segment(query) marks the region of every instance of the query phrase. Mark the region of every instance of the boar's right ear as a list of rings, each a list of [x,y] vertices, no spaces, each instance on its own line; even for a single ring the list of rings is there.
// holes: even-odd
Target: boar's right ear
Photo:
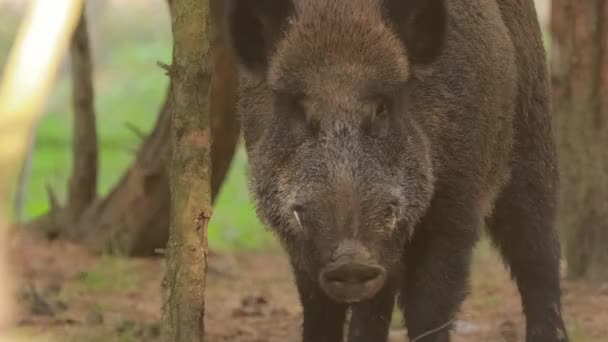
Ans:
[[[446,33],[447,17],[445,0],[383,0],[386,16],[393,26],[400,39],[405,46],[410,60],[414,63],[427,63],[432,61],[441,53]]]
[[[254,73],[265,72],[269,59],[275,48],[277,42],[289,17],[294,11],[292,0],[227,0],[226,28],[231,45],[240,63]]]

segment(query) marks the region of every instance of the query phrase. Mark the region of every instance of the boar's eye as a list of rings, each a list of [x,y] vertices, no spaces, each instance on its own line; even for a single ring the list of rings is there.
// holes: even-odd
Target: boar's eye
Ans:
[[[292,95],[287,97],[287,98],[289,109],[292,113],[298,119],[305,120],[306,118],[305,96],[303,95]]]
[[[319,129],[319,122],[309,115],[306,103],[308,98],[303,94],[297,94],[278,92],[275,91],[277,102],[280,109],[280,115],[287,115],[287,120],[291,123],[291,127],[295,128],[302,133],[315,135]]]
[[[391,108],[391,104],[388,100],[384,98],[380,98],[374,102],[373,112],[368,117],[363,120],[362,126],[363,130],[368,133],[374,135],[382,135],[385,131],[388,125],[388,119],[390,114]]]
[[[275,103],[281,115],[288,115],[289,119],[300,120],[306,120],[305,96],[301,94],[294,94],[282,91],[274,90],[275,99]]]
[[[375,101],[375,106],[374,111],[372,114],[372,121],[381,121],[387,119],[392,109],[392,103],[388,97],[384,96],[378,97]]]

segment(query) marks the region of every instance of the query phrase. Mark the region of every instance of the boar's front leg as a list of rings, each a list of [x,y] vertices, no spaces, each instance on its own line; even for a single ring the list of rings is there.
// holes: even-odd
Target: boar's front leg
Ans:
[[[482,220],[474,202],[469,204],[456,195],[436,194],[429,211],[417,227],[411,242],[406,248],[405,257],[406,270],[400,298],[400,304],[404,314],[410,340],[418,342],[449,342],[451,323],[467,293],[469,269],[473,247],[477,239]]]
[[[337,303],[333,301],[322,291],[317,282],[310,278],[307,274],[296,269],[295,276],[300,299],[303,307],[303,342],[342,342],[345,319],[347,307],[345,304]]]
[[[348,342],[382,342],[387,340],[395,300],[395,294],[393,289],[389,286],[385,286],[375,297],[370,300],[356,304],[352,306],[352,313],[349,331]]]

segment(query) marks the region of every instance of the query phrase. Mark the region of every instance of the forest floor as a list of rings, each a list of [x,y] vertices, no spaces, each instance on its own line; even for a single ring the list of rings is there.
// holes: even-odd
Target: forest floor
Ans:
[[[93,256],[78,246],[67,242],[49,243],[21,233],[13,241],[13,263],[20,278],[19,293],[20,311],[15,335],[23,337],[28,341],[38,340],[73,341],[158,341],[161,300],[160,282],[165,272],[162,259],[128,259],[106,256]],[[254,253],[211,253],[209,261],[206,319],[207,341],[280,342],[298,341],[302,316],[286,258],[276,248],[274,252]],[[508,342],[523,341],[523,320],[518,294],[505,269],[493,250],[485,243],[481,243],[476,252],[471,281],[472,290],[459,316],[454,333],[454,341],[501,341]],[[564,280],[563,286],[565,313],[572,341],[580,342],[608,341],[608,287]],[[390,342],[405,341],[405,331],[398,314],[395,315]]]

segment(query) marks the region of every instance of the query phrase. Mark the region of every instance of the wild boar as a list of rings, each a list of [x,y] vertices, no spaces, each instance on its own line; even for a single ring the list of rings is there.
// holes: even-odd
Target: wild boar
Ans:
[[[555,224],[557,172],[550,116],[550,100],[545,54],[533,0],[228,0],[225,24],[230,45],[240,65],[239,109],[249,163],[250,187],[259,217],[274,231],[289,255],[303,308],[303,341],[342,341],[346,311],[352,309],[348,341],[386,341],[393,306],[396,300],[404,315],[411,341],[449,341],[451,324],[466,294],[472,251],[481,231],[486,226],[518,285],[527,322],[527,342],[568,341],[562,318],[559,269],[560,249]]]

